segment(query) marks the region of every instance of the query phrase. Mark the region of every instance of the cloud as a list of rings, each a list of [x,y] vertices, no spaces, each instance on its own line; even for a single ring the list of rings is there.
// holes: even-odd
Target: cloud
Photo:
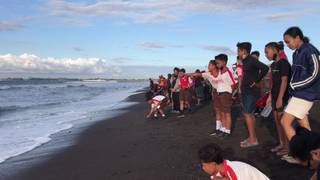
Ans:
[[[278,13],[272,13],[268,15],[263,16],[263,18],[269,21],[274,21],[274,22],[278,21],[289,20],[295,19],[295,18],[311,14],[315,11],[313,10],[309,9],[311,10],[299,11],[284,12]]]
[[[63,0],[50,0],[45,3],[44,8],[50,15],[67,19],[70,21],[77,21],[74,19],[79,19],[96,17],[119,18],[124,21],[127,21],[135,23],[158,23],[176,21],[188,16],[198,14],[229,14],[235,12],[257,9],[264,10],[269,7],[273,8],[275,7],[299,4],[305,4],[309,2],[313,2],[313,0],[271,0],[267,1],[249,0],[222,0],[218,1],[208,0],[173,0],[140,0],[135,1],[119,0],[99,0],[87,2],[83,1],[78,2]]]
[[[77,47],[73,47],[72,49],[77,52],[83,52],[85,50],[83,48]]]
[[[203,45],[205,46],[201,46],[202,49],[218,53],[225,53],[229,55],[236,55],[236,51],[235,51],[229,47],[220,45]]]
[[[19,31],[24,29],[25,27],[22,25],[15,22],[1,21],[0,22],[0,32],[6,32]]]
[[[140,48],[147,50],[161,49],[170,48],[181,48],[185,47],[181,45],[177,45],[164,42],[150,41],[146,41],[148,42],[144,42],[137,44],[137,47]]]
[[[66,74],[73,74],[96,75],[102,74],[107,75],[114,75],[122,72],[116,67],[112,65],[108,60],[96,58],[79,58],[75,59],[67,58],[61,58],[59,59],[51,57],[45,58],[41,58],[35,55],[29,54],[23,54],[18,56],[10,54],[0,55],[0,69],[1,73],[18,73],[35,74],[39,73],[46,74],[61,74],[59,73]]]

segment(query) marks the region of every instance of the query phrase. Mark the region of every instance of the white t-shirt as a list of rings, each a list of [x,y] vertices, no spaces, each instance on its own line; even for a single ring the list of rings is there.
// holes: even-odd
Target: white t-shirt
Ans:
[[[166,97],[162,95],[158,95],[152,98],[152,102],[151,107],[153,108],[160,105],[161,103]]]
[[[226,71],[227,72],[221,73],[221,71],[219,71],[218,79],[217,84],[217,92],[220,93],[225,92],[232,93],[232,86],[236,85],[235,84],[235,82],[232,74],[228,68]]]
[[[217,89],[217,85],[218,77],[214,77],[210,72],[206,72],[201,74],[204,79],[209,81],[211,85],[214,89]]]
[[[237,161],[231,161],[225,160],[224,163],[224,168],[225,174],[223,175],[219,173],[210,177],[212,178],[210,179],[214,180],[214,177],[226,177],[226,176],[230,178],[230,180],[269,180],[269,178],[264,174],[254,167],[246,163]]]

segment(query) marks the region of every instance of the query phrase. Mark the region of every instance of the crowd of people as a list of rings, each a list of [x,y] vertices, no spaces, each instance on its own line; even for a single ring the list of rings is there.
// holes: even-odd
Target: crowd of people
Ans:
[[[234,103],[240,102],[249,137],[238,143],[241,148],[251,148],[259,145],[256,129],[256,123],[257,103],[262,100],[265,107],[272,107],[272,113],[278,135],[278,145],[270,150],[283,160],[290,163],[313,167],[317,165],[320,160],[320,135],[311,131],[308,114],[315,101],[320,100],[320,93],[319,52],[316,47],[312,45],[299,27],[290,27],[283,35],[283,40],[290,50],[294,51],[291,65],[284,51],[284,43],[276,41],[267,43],[264,50],[266,58],[271,62],[270,67],[259,60],[260,56],[259,51],[252,51],[252,44],[248,42],[241,42],[237,44],[237,62],[232,65],[232,72],[228,67],[228,54],[218,54],[214,59],[209,61],[207,72],[198,70],[193,73],[186,73],[185,69],[175,68],[173,74],[169,74],[167,78],[160,76],[159,81],[155,82],[150,79],[150,91],[146,96],[151,108],[148,118],[161,116],[165,118],[164,106],[170,106],[173,113],[178,113],[178,117],[183,117],[192,110],[193,106],[199,106],[204,101],[212,99],[215,115],[215,127],[209,135],[221,138],[230,138],[232,121],[231,114],[231,108]],[[211,179],[269,179],[265,175],[250,165],[240,162],[233,162],[225,160],[222,156],[220,147],[215,144],[209,144],[199,150],[199,157],[204,171],[211,175]],[[320,179],[320,167],[310,179]],[[268,90],[264,94],[261,89]],[[265,79],[269,79],[267,84]]]

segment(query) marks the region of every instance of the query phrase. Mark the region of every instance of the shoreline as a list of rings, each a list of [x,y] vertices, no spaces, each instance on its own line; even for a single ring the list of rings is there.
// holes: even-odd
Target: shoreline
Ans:
[[[149,107],[143,100],[143,94],[139,93],[129,97],[127,101],[138,103],[132,106],[121,109],[125,113],[113,118],[97,122],[87,127],[74,127],[78,130],[64,131],[53,136],[51,141],[27,153],[12,159],[4,165],[0,163],[0,177],[9,180],[44,180],[76,180],[131,179],[135,180],[152,179],[209,179],[201,170],[197,158],[197,150],[202,146],[211,142],[216,142],[224,148],[228,159],[233,160],[241,160],[249,163],[261,170],[271,179],[304,179],[310,176],[312,172],[304,167],[287,164],[268,151],[275,143],[275,129],[271,120],[258,118],[257,125],[260,146],[252,149],[240,149],[238,144],[240,140],[246,136],[244,123],[238,106],[234,106],[232,112],[234,122],[232,138],[223,140],[207,135],[212,130],[214,118],[209,104],[199,108],[184,118],[177,118],[172,113],[166,120],[144,120]],[[314,111],[318,113],[318,109],[314,108]],[[67,141],[74,142],[68,145]],[[315,129],[320,129],[312,124]]]

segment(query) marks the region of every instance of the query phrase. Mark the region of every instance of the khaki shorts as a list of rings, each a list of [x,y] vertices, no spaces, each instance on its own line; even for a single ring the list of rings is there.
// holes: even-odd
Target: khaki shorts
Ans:
[[[216,104],[215,103],[217,110],[218,108],[220,112],[225,113],[230,113],[231,111],[231,107],[233,103],[232,96],[232,94],[230,93],[220,93],[222,94],[218,94],[216,100],[217,101]]]
[[[313,106],[313,102],[305,100],[300,98],[294,97],[292,97],[289,101],[289,102],[286,108],[285,107],[285,112],[292,115],[301,120],[302,119],[306,117],[309,113],[309,111],[312,107]]]
[[[190,90],[188,89],[184,89],[182,90],[181,88],[179,96],[181,102],[182,101],[189,101],[190,99]]]

